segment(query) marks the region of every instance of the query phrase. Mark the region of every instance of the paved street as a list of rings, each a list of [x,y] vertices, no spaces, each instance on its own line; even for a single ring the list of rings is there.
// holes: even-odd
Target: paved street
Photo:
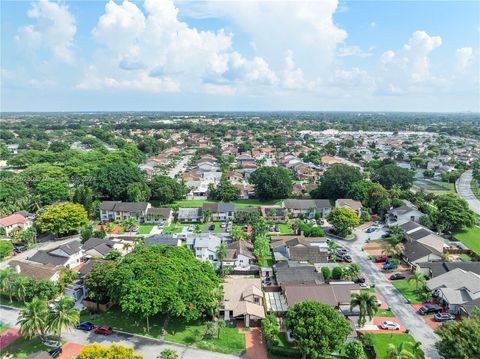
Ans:
[[[460,177],[456,184],[457,190],[460,196],[467,201],[471,210],[480,215],[480,200],[476,198],[474,194],[471,189],[470,185],[472,180],[472,170],[468,170],[463,173]]]
[[[98,335],[92,332],[85,332],[77,330],[73,330],[70,332],[65,332],[61,337],[66,341],[84,345],[95,343],[108,346],[113,343],[117,343],[134,348],[135,353],[144,355],[144,359],[156,359],[158,354],[165,349],[175,349],[181,359],[226,359],[239,358],[239,356],[216,353],[164,342],[164,341],[152,339],[141,336],[115,332],[109,336]],[[9,326],[16,327],[16,323],[18,315],[18,310],[2,307],[0,311],[0,320]]]
[[[190,155],[188,155],[184,157],[175,165],[175,167],[168,172],[168,177],[174,178],[177,174],[184,171],[189,161],[192,156]]]
[[[433,344],[439,339],[434,333],[432,328],[423,320],[401,294],[368,258],[368,254],[361,249],[365,242],[369,237],[369,234],[365,233],[363,227],[354,232],[357,236],[357,240],[353,241],[337,241],[337,243],[349,249],[350,254],[354,260],[361,266],[363,275],[371,282],[375,284],[375,288],[385,301],[397,318],[399,318],[404,326],[410,329],[413,337],[418,341],[422,343],[422,348],[426,354],[426,358],[433,359],[439,358],[439,354]],[[370,235],[373,238],[378,238],[382,232],[376,231]]]

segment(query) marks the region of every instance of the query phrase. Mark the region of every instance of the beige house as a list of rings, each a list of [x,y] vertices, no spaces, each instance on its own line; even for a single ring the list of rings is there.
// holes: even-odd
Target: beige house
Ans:
[[[244,320],[245,327],[250,327],[251,321],[256,322],[265,318],[264,308],[262,304],[263,293],[261,287],[261,280],[258,278],[226,277],[224,285],[224,299],[220,306],[220,317],[227,321],[233,319]]]

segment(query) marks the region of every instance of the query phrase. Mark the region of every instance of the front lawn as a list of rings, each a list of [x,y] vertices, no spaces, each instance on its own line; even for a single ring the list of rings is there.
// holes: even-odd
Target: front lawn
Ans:
[[[404,280],[397,280],[391,281],[391,282],[397,290],[399,290],[402,295],[408,300],[409,300],[411,304],[422,304],[422,301],[418,300],[417,298],[415,284],[414,282],[408,283],[407,279],[402,279]]]
[[[2,350],[2,355],[10,354],[14,354],[14,359],[26,359],[30,354],[50,350],[50,348],[46,347],[41,341],[39,337],[35,337],[31,339],[27,339],[24,337],[20,337],[12,343]]]
[[[280,232],[282,235],[286,235],[293,234],[293,232],[289,224],[285,223],[280,223],[278,225]]]
[[[376,311],[375,316],[384,317],[395,317],[395,316],[391,310],[379,308],[377,312]]]
[[[25,306],[26,305],[22,302],[17,301],[14,297],[11,304],[10,301],[9,297],[3,294],[0,294],[0,303],[3,305],[18,308],[24,308]]]
[[[168,325],[165,340],[168,341],[185,345],[190,346],[194,345],[201,349],[229,354],[234,353],[240,353],[245,351],[245,339],[244,335],[240,333],[236,327],[227,327],[221,329],[219,338],[214,338],[204,339],[203,337],[205,333],[205,321],[200,320],[187,323],[180,320],[176,320],[170,319]]]
[[[387,354],[387,349],[389,344],[393,344],[397,347],[401,342],[415,343],[415,339],[409,334],[384,333],[382,334],[370,333],[377,358],[385,358]]]
[[[467,246],[467,247],[478,255],[480,255],[480,227],[476,226],[470,228],[464,229],[455,233],[454,232],[454,237],[461,242]]]
[[[165,234],[170,234],[181,233],[183,230],[183,225],[173,223],[163,229],[162,233]]]
[[[152,230],[154,226],[153,224],[140,224],[138,228],[138,234],[145,235],[149,234]]]
[[[150,331],[147,333],[146,323],[146,319],[134,314],[130,315],[128,313],[122,312],[119,307],[114,306],[106,312],[95,315],[92,315],[87,312],[82,312],[81,317],[81,321],[89,321],[97,325],[109,325],[114,329],[131,333],[145,335],[157,338],[161,337],[163,327],[165,319],[164,315],[159,315],[149,318]]]
[[[215,230],[214,228],[213,233],[217,233],[215,234],[221,233],[221,223],[208,222],[210,223],[205,223],[199,224],[199,226],[201,230],[202,234],[204,232],[206,228],[210,227],[211,225],[215,225]]]

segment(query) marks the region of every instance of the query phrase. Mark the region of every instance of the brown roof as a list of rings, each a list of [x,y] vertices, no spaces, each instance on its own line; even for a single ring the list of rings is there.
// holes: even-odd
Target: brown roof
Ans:
[[[335,307],[341,304],[349,304],[351,299],[351,290],[359,290],[359,286],[355,284],[343,283],[339,283],[337,284],[286,284],[282,287],[289,307],[293,307],[296,303],[308,300],[317,301],[324,304],[328,304]]]
[[[337,200],[339,204],[339,205],[343,207],[346,206],[350,208],[351,210],[356,211],[360,210],[362,208],[362,204],[360,201],[356,201],[351,199],[339,199]]]
[[[250,241],[244,240],[242,241],[235,241],[227,245],[228,250],[228,254],[226,258],[227,260],[230,259],[236,259],[238,256],[240,254],[250,258],[255,258],[255,254],[254,256],[253,251],[254,246]]]
[[[2,225],[6,227],[9,226],[17,224],[23,224],[27,223],[28,219],[24,216],[23,215],[18,213],[15,213],[8,216],[1,218],[0,219],[0,225]]]
[[[271,243],[271,248],[276,248],[282,245],[283,245],[292,240],[298,240],[299,243],[309,244],[312,242],[326,241],[326,237],[307,237],[300,235],[295,235],[291,236],[272,236],[271,238],[272,242]]]
[[[43,265],[16,260],[9,261],[9,266],[18,272],[18,269],[20,269],[19,275],[26,277],[32,278],[38,280],[51,279],[55,274],[61,270],[62,266],[56,266],[47,264]]]

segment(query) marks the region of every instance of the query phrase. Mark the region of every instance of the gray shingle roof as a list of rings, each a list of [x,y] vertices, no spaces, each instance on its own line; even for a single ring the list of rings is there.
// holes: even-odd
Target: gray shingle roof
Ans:
[[[307,283],[324,282],[323,275],[315,270],[315,267],[311,266],[303,266],[301,267],[284,267],[276,269],[276,276],[278,284],[280,285],[288,283]]]
[[[160,245],[177,246],[178,244],[179,239],[175,236],[171,234],[156,234],[158,235],[153,235],[146,238],[145,245],[146,247],[154,245]]]
[[[328,199],[317,199],[313,200],[305,199],[288,199],[284,201],[284,206],[288,209],[307,210],[313,208],[319,209],[326,208],[331,208],[331,205]]]
[[[233,212],[235,210],[235,206],[234,203],[228,202],[223,202],[211,203],[205,202],[207,203],[203,203],[203,210],[207,210],[208,209],[213,213]]]

